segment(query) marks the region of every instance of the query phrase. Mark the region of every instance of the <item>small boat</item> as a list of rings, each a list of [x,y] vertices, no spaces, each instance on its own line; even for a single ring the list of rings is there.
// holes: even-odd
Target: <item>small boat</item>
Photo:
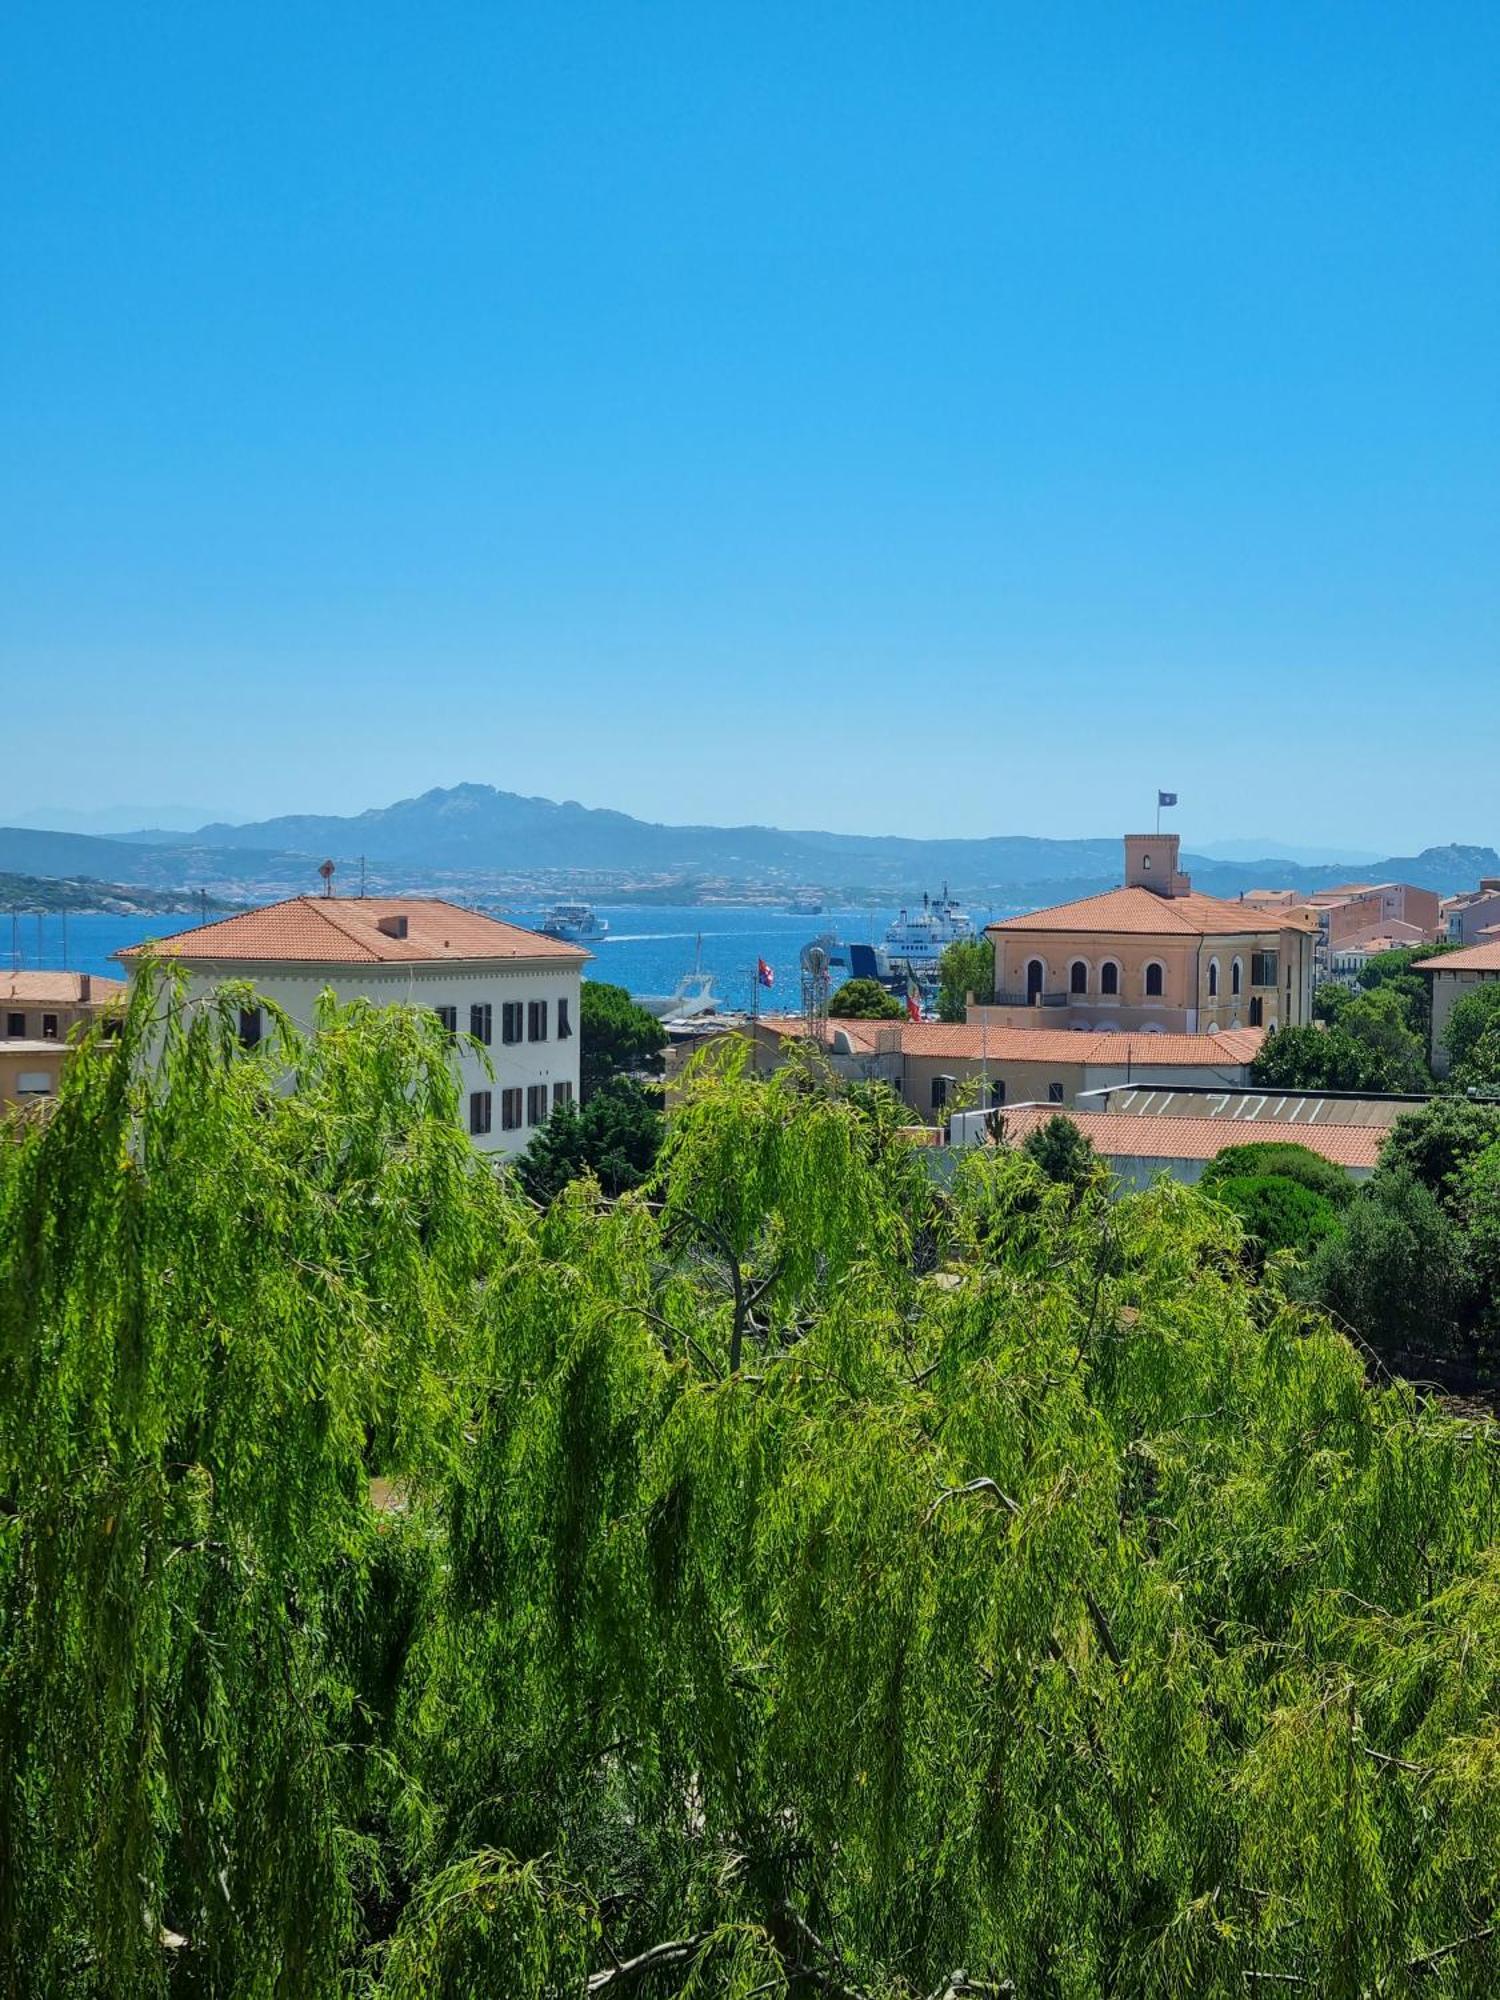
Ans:
[[[822,913],[824,906],[821,899],[811,894],[792,897],[786,904],[786,913],[793,915],[817,915]]]
[[[632,996],[640,1006],[668,1025],[716,1013],[721,1002],[714,986],[714,976],[711,972],[697,971],[684,975],[671,995],[642,995]]]
[[[666,1024],[688,1021],[719,1012],[720,999],[714,988],[714,974],[701,968],[701,932],[696,940],[694,968],[680,979],[671,995],[632,995],[637,1004]]]
[[[570,942],[586,943],[601,940],[608,934],[609,926],[607,920],[601,917],[587,904],[572,902],[557,903],[545,916],[540,927],[543,934]]]

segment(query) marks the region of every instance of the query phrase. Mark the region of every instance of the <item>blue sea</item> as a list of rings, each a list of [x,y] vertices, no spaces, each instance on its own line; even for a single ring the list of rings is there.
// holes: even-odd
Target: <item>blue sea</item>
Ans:
[[[637,994],[670,994],[701,954],[701,967],[713,974],[722,1006],[748,1007],[757,959],[764,958],[774,973],[774,989],[759,996],[762,1009],[800,1004],[799,952],[804,945],[829,933],[841,941],[878,943],[897,914],[896,908],[827,910],[815,917],[755,906],[597,906],[610,925],[609,936],[590,946],[594,957],[585,975],[614,982]],[[105,914],[23,915],[0,930],[0,950],[22,969],[71,968],[119,978],[121,969],[111,955],[124,947],[190,927],[192,920],[179,916],[130,917]],[[507,907],[506,918],[533,927],[539,925],[545,905]],[[990,917],[990,912],[972,907],[969,913],[977,928]],[[845,975],[835,966],[834,983]]]

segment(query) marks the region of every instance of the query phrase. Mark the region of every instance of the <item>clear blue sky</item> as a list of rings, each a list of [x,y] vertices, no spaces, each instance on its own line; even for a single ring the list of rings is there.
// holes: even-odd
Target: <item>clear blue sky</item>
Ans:
[[[1189,837],[1255,834],[1391,847],[1500,836],[1500,17],[1494,4],[988,5],[72,5],[56,0],[7,14],[0,113],[0,624],[10,808],[192,799],[227,815],[361,807],[466,778],[659,816],[959,834],[1111,832],[1148,815],[1155,785],[1178,788]]]

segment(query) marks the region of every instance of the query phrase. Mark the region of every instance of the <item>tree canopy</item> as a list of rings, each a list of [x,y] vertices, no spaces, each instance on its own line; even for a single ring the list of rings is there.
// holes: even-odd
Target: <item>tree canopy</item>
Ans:
[[[6,1994],[393,2000],[999,2000],[1239,2000],[1256,1991],[1478,1999],[1500,1976],[1500,1570],[1495,1561],[1496,1431],[1367,1379],[1359,1353],[1320,1314],[1246,1272],[1236,1217],[1171,1182],[1119,1200],[1053,1183],[1023,1151],[974,1148],[939,1189],[878,1099],[841,1094],[812,1063],[756,1081],[728,1043],[691,1071],[652,1181],[613,1202],[587,1177],[540,1210],[467,1147],[443,1033],[417,1011],[326,1007],[306,1041],[279,1019],[254,1053],[239,1050],[234,993],[192,1009],[145,973],[117,1044],[85,1043],[48,1119],[22,1122],[0,1147],[0,1975]]]
[[[659,1074],[668,1037],[658,1018],[634,1001],[626,988],[607,982],[589,979],[582,982],[580,1004],[580,1098],[586,1106],[593,1094],[618,1076],[631,1073]]]
[[[900,1002],[873,978],[858,977],[848,980],[834,991],[827,1003],[830,1017],[887,1020],[901,1019],[905,1011]]]
[[[1295,1141],[1246,1142],[1223,1148],[1206,1167],[1198,1186],[1207,1193],[1225,1179],[1247,1175],[1273,1175],[1296,1182],[1339,1207],[1346,1205],[1355,1192],[1346,1170]]]
[[[943,1022],[965,1021],[969,996],[979,1005],[991,1004],[994,996],[995,964],[994,947],[983,936],[976,938],[956,939],[945,947],[939,959],[937,1013]]]
[[[1454,1002],[1443,1030],[1443,1042],[1449,1058],[1451,1078],[1457,1087],[1500,1090],[1500,979],[1480,985]]]

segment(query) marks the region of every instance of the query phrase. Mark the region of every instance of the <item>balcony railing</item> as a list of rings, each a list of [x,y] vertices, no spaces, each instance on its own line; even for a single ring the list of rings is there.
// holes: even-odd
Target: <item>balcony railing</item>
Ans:
[[[992,1005],[996,1006],[1021,1008],[1035,1006],[1058,1008],[1069,1005],[1070,996],[1067,992],[1042,993],[1032,996],[1023,991],[1015,992],[996,992]]]

